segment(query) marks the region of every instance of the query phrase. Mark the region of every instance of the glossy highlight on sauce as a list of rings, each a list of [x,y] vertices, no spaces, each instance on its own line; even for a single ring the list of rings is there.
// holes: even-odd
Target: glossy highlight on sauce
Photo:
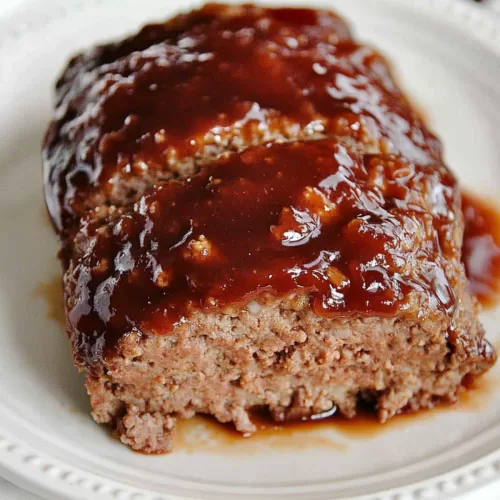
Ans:
[[[103,46],[74,58],[58,83],[56,116],[47,133],[43,153],[46,202],[56,229],[64,237],[83,215],[103,203],[121,206],[138,200],[145,186],[162,179],[183,177],[194,172],[202,159],[217,156],[224,150],[236,150],[257,142],[298,139],[322,136],[348,137],[378,151],[403,155],[410,161],[428,165],[441,159],[440,143],[425,126],[395,83],[387,61],[372,48],[355,42],[345,22],[331,13],[306,9],[264,9],[253,6],[235,7],[208,5],[198,11],[162,24],[146,26],[136,35],[122,42]]]
[[[465,226],[463,252],[463,259],[469,283],[469,292],[477,297],[484,307],[493,306],[498,300],[500,293],[500,212],[497,208],[474,195],[466,193],[462,197],[462,205]]]
[[[80,234],[91,250],[81,257],[71,271],[75,284],[75,303],[69,305],[68,319],[79,336],[80,355],[90,364],[114,347],[119,337],[131,330],[167,334],[199,311],[218,311],[246,303],[254,297],[265,301],[265,295],[280,297],[295,293],[307,295],[312,309],[321,316],[376,315],[383,316],[427,314],[451,317],[455,302],[453,287],[445,271],[447,262],[459,262],[455,213],[458,201],[454,178],[445,167],[416,165],[393,155],[355,155],[340,143],[324,140],[255,147],[212,163],[200,173],[184,182],[170,181],[160,185],[135,204],[132,211],[111,210],[106,219],[86,222]]]

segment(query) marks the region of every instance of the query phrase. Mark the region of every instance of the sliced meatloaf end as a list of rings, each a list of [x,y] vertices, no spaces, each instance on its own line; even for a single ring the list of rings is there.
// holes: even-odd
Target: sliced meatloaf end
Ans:
[[[464,270],[460,260],[463,229],[459,192],[453,175],[441,164],[422,165],[394,155],[360,155],[340,142],[323,140],[251,147],[244,152],[214,161],[188,182],[171,181],[158,185],[132,207],[112,210],[105,217],[83,222],[72,244],[75,250],[64,278],[66,312],[76,365],[87,372],[87,386],[96,422],[111,424],[122,441],[145,453],[170,451],[175,420],[201,413],[214,415],[220,422],[232,422],[240,432],[252,433],[251,409],[266,406],[277,421],[299,418],[337,409],[343,415],[353,418],[361,401],[374,408],[382,422],[400,412],[430,407],[440,401],[454,401],[465,383],[489,368],[496,358],[477,319],[476,302],[467,295]]]

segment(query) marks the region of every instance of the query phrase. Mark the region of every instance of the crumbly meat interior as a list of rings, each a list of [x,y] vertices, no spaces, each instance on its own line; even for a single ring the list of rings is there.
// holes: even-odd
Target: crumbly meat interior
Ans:
[[[213,4],[158,25],[148,26],[123,42],[102,46],[72,59],[57,85],[57,111],[44,142],[44,174],[47,205],[62,244],[67,329],[77,367],[85,372],[95,421],[110,424],[123,442],[145,453],[170,451],[176,419],[204,413],[234,424],[240,432],[252,432],[251,409],[265,406],[278,422],[336,410],[353,418],[360,403],[374,408],[382,422],[398,413],[455,400],[464,384],[491,367],[496,357],[477,319],[477,302],[468,295],[461,255],[463,228],[459,187],[443,163],[440,144],[414,111],[394,81],[387,61],[372,48],[356,43],[344,22],[333,13],[303,9],[271,9]]]
[[[146,453],[163,453],[172,449],[176,418],[189,418],[198,413],[214,415],[220,422],[232,422],[239,432],[248,433],[254,432],[250,409],[266,406],[276,421],[292,420],[331,411],[334,407],[347,418],[355,417],[358,405],[375,408],[381,423],[401,412],[433,407],[440,402],[455,402],[462,388],[462,383],[487,370],[494,360],[493,352],[482,344],[483,333],[477,321],[469,327],[467,337],[478,343],[471,356],[469,348],[461,344],[450,345],[440,325],[432,321],[418,322],[379,318],[326,320],[312,313],[305,298],[294,297],[268,306],[254,305],[226,313],[199,315],[193,319],[190,328],[178,330],[173,336],[138,336],[135,332],[123,338],[116,356],[109,358],[101,375],[88,375],[86,385],[90,396],[94,419],[99,423],[110,424],[123,443]]]

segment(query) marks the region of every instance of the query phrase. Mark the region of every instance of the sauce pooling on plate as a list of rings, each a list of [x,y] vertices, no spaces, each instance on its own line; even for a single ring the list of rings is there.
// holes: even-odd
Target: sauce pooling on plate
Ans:
[[[471,294],[475,295],[484,306],[493,306],[498,300],[500,293],[500,211],[493,206],[475,196],[465,193],[462,198],[462,204],[465,225],[463,255],[463,260],[469,282],[469,290]]]

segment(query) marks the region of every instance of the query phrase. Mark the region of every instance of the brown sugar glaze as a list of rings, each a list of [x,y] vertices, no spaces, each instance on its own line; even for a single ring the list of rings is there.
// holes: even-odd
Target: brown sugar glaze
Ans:
[[[219,144],[232,134],[231,150],[254,141],[256,134],[272,139],[314,135],[343,136],[372,146],[374,151],[391,152],[423,164],[440,160],[440,143],[425,126],[395,83],[387,61],[371,48],[354,42],[346,23],[332,13],[302,9],[263,9],[247,6],[236,16],[221,14],[221,7],[209,5],[190,17],[181,16],[168,23],[144,27],[138,34],[123,42],[104,46],[73,59],[57,86],[57,115],[46,136],[44,147],[45,198],[55,227],[64,234],[84,213],[109,198],[117,205],[116,192],[121,182],[143,179],[147,182],[177,175],[177,164],[188,158],[217,154]]]
[[[298,291],[310,294],[312,310],[323,316],[375,315],[379,316],[414,315],[423,310],[428,317],[438,314],[453,321],[454,291],[445,270],[449,262],[459,265],[460,251],[455,214],[459,200],[455,180],[446,167],[417,165],[391,155],[366,155],[362,157],[350,152],[341,144],[325,140],[260,146],[212,163],[188,182],[169,182],[159,186],[124,214],[114,211],[104,220],[86,222],[79,237],[89,241],[92,250],[79,259],[72,272],[78,298],[68,312],[68,319],[80,336],[80,354],[90,365],[114,347],[121,336],[134,329],[165,335],[198,311],[211,312],[246,303],[257,295],[284,296]]]

